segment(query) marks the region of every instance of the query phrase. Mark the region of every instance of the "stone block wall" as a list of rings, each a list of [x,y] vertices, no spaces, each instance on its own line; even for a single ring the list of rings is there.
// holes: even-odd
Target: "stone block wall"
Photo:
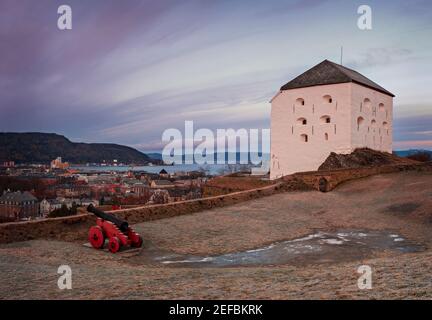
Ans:
[[[392,173],[402,171],[432,171],[432,163],[405,165],[394,165],[366,168],[332,170],[334,171],[317,171],[294,174],[280,179],[274,184],[269,186],[217,196],[185,201],[166,204],[137,207],[113,211],[112,213],[132,224],[142,222],[188,214],[214,208],[227,206],[283,192],[292,191],[318,190],[326,192],[334,189],[337,185],[350,180],[362,178],[378,174]],[[74,216],[22,222],[4,223],[0,225],[0,243],[6,243],[36,239],[54,239],[68,241],[86,241],[87,234],[89,227],[95,223],[95,216],[85,213],[81,213]]]

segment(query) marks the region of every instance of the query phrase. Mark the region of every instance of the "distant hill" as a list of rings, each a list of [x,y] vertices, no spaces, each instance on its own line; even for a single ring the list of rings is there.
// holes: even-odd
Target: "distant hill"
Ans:
[[[162,160],[162,154],[160,153],[147,153],[145,154],[151,158],[151,159]]]
[[[392,152],[395,154],[400,157],[406,157],[419,153],[429,153],[432,157],[432,151],[430,150],[415,149],[412,149],[408,150],[399,150]]]
[[[156,161],[145,154],[140,152],[133,148],[116,144],[94,143],[76,143],[72,142],[65,137],[61,135],[49,133],[0,133],[0,161],[5,161],[9,160],[18,163],[29,163],[46,164],[57,157],[62,157],[64,161],[76,164],[95,163],[110,162],[115,159],[120,163],[131,164],[147,164],[150,162],[155,163]]]

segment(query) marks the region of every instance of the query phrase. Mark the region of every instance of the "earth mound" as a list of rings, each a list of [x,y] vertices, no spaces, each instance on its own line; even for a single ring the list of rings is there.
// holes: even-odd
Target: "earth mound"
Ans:
[[[378,166],[386,165],[409,164],[413,164],[418,163],[417,161],[405,158],[402,158],[392,154],[378,151],[366,148],[360,148],[355,150],[350,154],[337,154],[333,152],[331,153],[318,169],[319,171],[339,169],[350,168],[356,168]]]

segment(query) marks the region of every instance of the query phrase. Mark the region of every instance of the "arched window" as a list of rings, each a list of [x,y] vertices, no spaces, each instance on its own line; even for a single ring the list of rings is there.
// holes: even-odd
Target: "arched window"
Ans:
[[[373,130],[373,132],[376,132],[376,120],[372,119],[374,120],[371,120],[371,127]]]
[[[328,133],[326,133],[325,132],[324,137],[327,142],[329,140],[329,136]]]
[[[333,101],[331,96],[330,95],[327,95],[323,96],[323,99],[324,103],[332,103]]]
[[[298,118],[297,120],[297,124],[302,125],[307,125],[307,119],[303,118]]]
[[[357,129],[359,132],[360,128],[362,128],[364,125],[364,118],[360,116],[360,117],[357,118]]]
[[[320,122],[324,124],[327,123],[331,123],[331,117],[327,115],[325,115],[320,118]]]
[[[385,111],[385,107],[383,103],[380,103],[379,106],[379,110],[380,112],[384,112]]]
[[[296,101],[296,106],[304,106],[305,104],[305,100],[302,98],[298,98]]]
[[[302,142],[308,142],[308,135],[304,134],[303,133],[300,137]]]
[[[371,110],[372,105],[370,99],[366,98],[365,98],[363,102],[363,110],[367,112],[370,112]]]
[[[383,122],[383,126],[386,131],[386,134],[389,135],[389,126],[387,122]]]

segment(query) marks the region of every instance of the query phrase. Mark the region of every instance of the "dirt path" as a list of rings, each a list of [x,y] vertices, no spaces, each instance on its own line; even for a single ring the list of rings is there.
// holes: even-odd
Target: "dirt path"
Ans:
[[[40,298],[44,299],[63,298],[138,298],[142,299],[163,298],[182,299],[205,298],[255,298],[280,299],[297,298],[432,298],[432,223],[432,173],[407,172],[377,176],[348,183],[329,193],[305,192],[280,194],[229,207],[206,211],[190,215],[138,224],[135,228],[156,247],[178,253],[214,255],[258,248],[270,243],[304,236],[316,231],[328,231],[342,229],[388,230],[427,247],[426,252],[405,254],[386,251],[377,252],[360,260],[329,264],[311,264],[300,267],[289,265],[254,267],[218,268],[176,268],[155,264],[134,264],[128,254],[113,255],[87,248],[75,243],[37,240],[0,246],[0,299]],[[357,288],[357,267],[362,264],[371,265],[373,272],[373,289],[364,291]],[[70,265],[73,272],[73,289],[61,291],[57,287],[57,268],[62,264]]]
[[[195,214],[139,224],[136,228],[149,240],[158,247],[188,254],[216,254],[251,249],[277,241],[291,239],[306,235],[316,230],[328,230],[352,228],[396,231],[409,238],[423,242],[432,241],[432,224],[422,222],[432,222],[432,173],[426,174],[409,172],[386,175],[381,175],[345,184],[330,193],[306,192],[284,193],[228,207],[205,211]]]

